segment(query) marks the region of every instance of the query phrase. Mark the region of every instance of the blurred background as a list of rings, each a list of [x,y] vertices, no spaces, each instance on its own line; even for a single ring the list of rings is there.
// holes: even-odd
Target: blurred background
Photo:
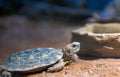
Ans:
[[[71,31],[81,26],[85,26],[83,25],[87,23],[92,23],[99,22],[97,23],[105,22],[103,23],[115,22],[119,22],[119,17],[120,7],[119,2],[120,4],[120,0],[0,0],[0,63],[4,61],[8,56],[14,52],[22,50],[31,48],[46,47],[62,48],[63,47],[68,43],[71,41]]]

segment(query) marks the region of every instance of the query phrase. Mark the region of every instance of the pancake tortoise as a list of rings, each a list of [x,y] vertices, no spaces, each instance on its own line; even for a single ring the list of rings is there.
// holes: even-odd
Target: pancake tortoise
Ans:
[[[80,43],[78,42],[74,42],[72,43],[71,43],[67,45],[62,49],[46,48],[41,48],[29,49],[22,51],[14,53],[0,66],[3,70],[1,74],[2,77],[12,77],[12,73],[15,72],[28,73],[28,72],[30,73],[38,71],[42,71],[43,69],[47,69],[48,72],[53,72],[61,70],[65,65],[71,62],[75,62],[78,61],[78,56],[76,54],[80,49]]]

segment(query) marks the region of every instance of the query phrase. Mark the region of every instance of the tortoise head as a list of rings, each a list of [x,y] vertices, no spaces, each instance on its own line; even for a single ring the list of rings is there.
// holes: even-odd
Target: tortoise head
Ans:
[[[63,53],[67,55],[68,56],[72,56],[72,55],[77,53],[80,49],[80,43],[78,42],[73,42],[67,45],[63,48]]]

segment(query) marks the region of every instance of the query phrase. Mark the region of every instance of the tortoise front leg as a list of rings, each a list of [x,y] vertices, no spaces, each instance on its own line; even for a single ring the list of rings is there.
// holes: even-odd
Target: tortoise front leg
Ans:
[[[75,62],[77,62],[79,59],[78,55],[76,54],[75,53],[72,57],[72,60]]]
[[[47,71],[49,72],[53,72],[61,70],[66,64],[67,63],[62,60],[64,59],[60,59],[59,62],[51,67],[49,67]]]
[[[3,71],[2,72],[2,77],[12,77],[11,74],[12,73],[6,70],[5,70]]]

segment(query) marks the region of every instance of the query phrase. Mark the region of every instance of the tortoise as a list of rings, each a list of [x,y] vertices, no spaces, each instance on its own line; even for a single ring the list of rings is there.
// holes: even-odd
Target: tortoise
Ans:
[[[70,43],[61,49],[49,48],[41,48],[27,49],[23,51],[21,51],[14,53],[0,66],[3,70],[1,74],[2,77],[12,77],[13,72],[20,72],[27,73],[25,72],[29,73],[28,72],[30,73],[38,71],[42,71],[43,69],[47,69],[47,72],[53,72],[61,70],[65,65],[70,63],[73,62],[77,62],[79,58],[78,57],[76,53],[80,50],[80,43],[78,42],[74,42]]]

